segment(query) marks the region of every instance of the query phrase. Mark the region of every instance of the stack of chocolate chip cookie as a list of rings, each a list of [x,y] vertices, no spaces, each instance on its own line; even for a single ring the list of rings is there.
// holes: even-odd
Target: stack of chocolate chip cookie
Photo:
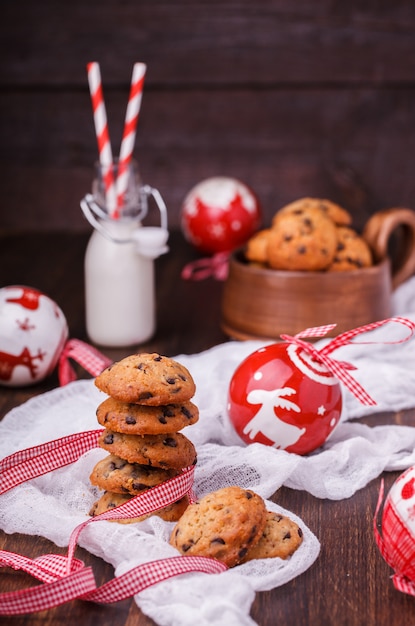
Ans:
[[[195,384],[188,370],[177,361],[155,353],[149,353],[131,355],[107,368],[95,380],[96,387],[110,396],[97,407],[97,420],[105,429],[99,439],[99,445],[110,454],[95,465],[90,477],[91,483],[106,492],[92,507],[90,514],[94,516],[124,503],[132,497],[177,475],[183,469],[196,463],[196,451],[192,442],[180,432],[185,427],[197,422],[199,415],[198,407],[190,401],[195,393]],[[178,521],[190,502],[186,496],[180,500],[154,513],[167,521]],[[146,516],[130,518],[121,521],[127,523],[143,520]]]

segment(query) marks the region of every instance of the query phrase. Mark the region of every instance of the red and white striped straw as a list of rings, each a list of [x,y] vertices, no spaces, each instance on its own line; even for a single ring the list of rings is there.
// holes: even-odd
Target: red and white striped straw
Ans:
[[[146,67],[144,63],[138,62],[134,64],[130,91],[125,120],[119,158],[119,170],[117,180],[117,206],[120,207],[123,203],[123,198],[128,185],[128,165],[132,159],[136,133],[137,126],[141,105]]]
[[[113,159],[106,113],[105,103],[103,93],[100,67],[97,62],[91,62],[87,64],[87,71],[89,87],[91,96],[96,136],[98,145],[99,161],[103,169],[103,174],[106,197],[106,204],[112,214],[116,209],[116,197],[115,184],[113,170]]]

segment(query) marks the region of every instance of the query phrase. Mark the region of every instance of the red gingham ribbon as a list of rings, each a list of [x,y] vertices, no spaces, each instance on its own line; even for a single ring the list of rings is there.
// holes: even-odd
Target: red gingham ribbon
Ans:
[[[0,550],[0,564],[4,567],[9,567],[18,570],[22,570],[43,582],[51,582],[66,575],[67,571],[67,557],[63,555],[49,554],[33,559],[5,551]],[[77,559],[73,559],[72,568],[72,572],[77,571],[84,567],[83,561]]]
[[[181,474],[164,482],[163,483],[141,493],[125,503],[115,508],[91,518],[82,523],[73,530],[70,538],[68,550],[68,574],[71,570],[71,563],[79,535],[85,526],[93,522],[104,520],[112,520],[138,517],[165,507],[180,499],[189,493],[192,501],[193,495],[191,492],[194,474],[194,466],[184,469]]]
[[[87,371],[94,376],[99,375],[103,370],[111,364],[111,360],[97,350],[97,349],[82,341],[77,339],[70,339],[65,345],[59,359],[59,367],[58,372],[60,385],[63,386],[77,379],[75,371],[70,363],[69,359],[73,360],[79,364]]]
[[[97,447],[98,438],[104,429],[97,429],[67,436],[30,448],[16,452],[0,461],[0,494],[1,494],[24,482],[53,470],[75,462],[83,454],[93,448]]]
[[[0,550],[0,567],[10,567],[23,570],[44,583],[27,589],[0,594],[0,614],[7,615],[22,614],[44,610],[75,599],[80,599],[102,603],[115,602],[132,596],[149,586],[173,576],[194,571],[212,574],[225,571],[227,567],[221,562],[205,557],[173,557],[142,564],[97,588],[92,570],[81,561],[73,557],[80,533],[87,524],[103,520],[124,519],[148,514],[168,505],[188,494],[191,501],[195,498],[192,491],[195,466],[183,470],[181,474],[157,486],[143,492],[122,505],[83,522],[72,531],[69,543],[67,556],[47,555],[32,559],[13,553]],[[14,453],[0,462],[0,494],[26,481],[76,461],[85,452],[98,446],[98,438],[103,429],[98,429],[68,436]]]
[[[350,340],[359,334],[373,330],[391,322],[396,322],[404,325],[410,329],[410,334],[406,337],[400,340],[382,343],[387,343],[396,344],[406,342],[413,334],[415,329],[415,325],[411,320],[401,317],[393,317],[356,328],[345,332],[339,335],[319,350],[313,345],[303,340],[303,338],[318,337],[323,337],[337,325],[333,324],[306,329],[293,336],[282,334],[281,338],[285,341],[296,344],[302,347],[306,352],[310,354],[315,361],[323,363],[353,394],[362,404],[369,405],[376,405],[376,402],[353,377],[349,374],[349,370],[354,370],[357,368],[349,363],[333,359],[329,354],[338,348],[345,345],[355,343]],[[363,344],[370,344],[375,342],[365,341],[356,343]]]
[[[192,556],[180,556],[148,562],[131,569],[124,574],[107,582],[100,587],[96,587],[92,569],[84,566],[83,561],[78,561],[81,565],[80,569],[68,575],[60,575],[53,580],[56,559],[59,565],[60,559],[67,559],[58,555],[46,555],[50,566],[50,572],[51,582],[15,592],[11,592],[0,594],[0,615],[10,615],[25,614],[45,610],[75,599],[80,599],[102,604],[116,602],[130,597],[152,585],[177,575],[194,572],[200,572],[210,574],[220,573],[227,570],[227,566],[213,558]],[[0,550],[0,566],[7,566],[28,571],[41,581],[47,566],[43,567],[40,575],[31,573],[36,567],[29,567],[28,563],[35,564],[37,560],[26,559],[25,567],[20,567],[15,554]]]
[[[203,258],[189,263],[183,268],[181,275],[182,279],[187,280],[201,281],[207,278],[212,277],[219,281],[223,281],[227,278],[228,272],[229,252],[222,252],[214,254],[212,257]]]
[[[384,493],[384,481],[382,480],[380,486],[378,500],[375,513],[373,520],[373,528],[376,542],[380,552],[385,561],[395,572],[392,578],[393,583],[396,589],[404,593],[415,596],[415,579],[413,580],[401,571],[402,569],[414,571],[415,567],[413,563],[415,548],[413,539],[388,498],[385,504],[382,519],[382,528],[384,536],[388,538],[387,543],[379,532],[377,525],[377,520]]]
[[[69,575],[41,585],[20,590],[16,592],[7,592],[0,595],[0,615],[10,615],[25,614],[45,610],[53,607],[81,597],[85,594],[92,592],[96,589],[96,585],[92,570],[90,567],[83,567],[78,571]],[[0,553],[0,565],[2,565],[2,560],[3,550]]]

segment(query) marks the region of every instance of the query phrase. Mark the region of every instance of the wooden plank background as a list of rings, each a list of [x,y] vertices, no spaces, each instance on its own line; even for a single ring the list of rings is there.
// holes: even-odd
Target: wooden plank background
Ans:
[[[148,66],[135,150],[144,182],[158,188],[168,204],[170,226],[179,227],[181,203],[187,192],[200,180],[217,174],[237,177],[251,186],[261,200],[264,225],[281,205],[304,195],[328,197],[352,211],[355,225],[359,230],[374,211],[391,206],[415,206],[415,3],[410,0],[356,0],[352,2],[321,0],[188,0],[172,2],[157,0],[70,0],[6,1],[0,25],[0,232],[60,230],[86,231],[90,229],[79,208],[79,201],[90,189],[97,152],[85,64],[93,59],[100,62],[114,154],[119,148],[133,62],[144,61]]]

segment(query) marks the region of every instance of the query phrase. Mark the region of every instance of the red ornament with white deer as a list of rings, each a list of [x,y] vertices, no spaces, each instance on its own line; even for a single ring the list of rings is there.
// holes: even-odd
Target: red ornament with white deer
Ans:
[[[257,442],[302,455],[314,450],[323,444],[339,423],[342,409],[342,396],[339,381],[322,362],[317,360],[295,343],[278,343],[261,348],[250,355],[239,365],[232,377],[229,388],[228,407],[229,417],[241,439],[247,443]]]
[[[11,386],[24,386],[36,383],[47,377],[53,370],[57,363],[68,336],[68,327],[64,314],[57,304],[45,294],[31,287],[16,285],[0,288],[0,385]]]
[[[258,200],[252,190],[245,184],[234,178],[222,176],[207,178],[192,188],[185,198],[181,210],[181,226],[185,238],[200,251],[209,254],[229,252],[245,243],[260,226],[261,213]]]

